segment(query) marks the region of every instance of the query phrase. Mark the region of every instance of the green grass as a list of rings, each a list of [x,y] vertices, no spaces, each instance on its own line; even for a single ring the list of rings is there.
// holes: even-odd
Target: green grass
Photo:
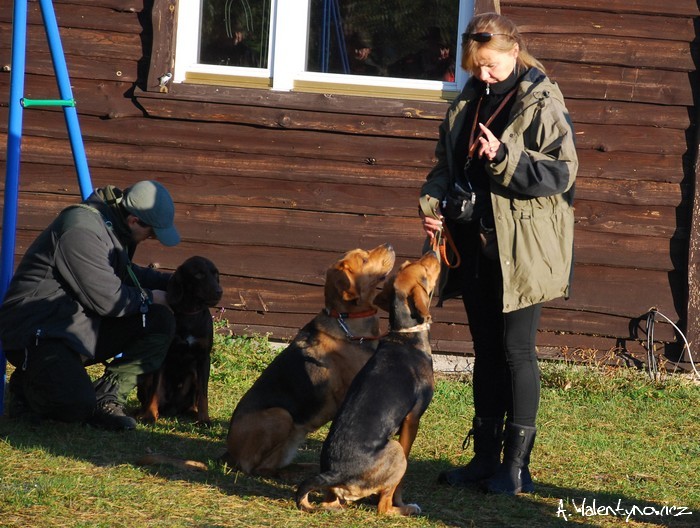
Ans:
[[[473,415],[470,378],[438,376],[434,399],[423,418],[405,479],[404,499],[421,505],[424,515],[414,518],[379,517],[369,502],[353,504],[341,512],[302,513],[295,508],[292,497],[297,482],[247,477],[215,462],[223,452],[228,419],[239,398],[277,352],[264,338],[227,337],[225,321],[219,322],[212,367],[210,407],[214,426],[201,430],[186,419],[161,420],[156,426],[139,425],[136,431],[122,433],[106,432],[85,426],[46,422],[40,425],[0,418],[0,526],[152,527],[444,527],[657,526],[700,526],[700,423],[700,386],[679,375],[653,382],[642,372],[591,365],[583,367],[562,363],[542,363],[543,390],[536,445],[531,465],[537,493],[515,497],[487,496],[477,491],[449,489],[435,483],[440,470],[468,461],[470,450],[460,448]],[[208,472],[185,471],[169,467],[138,467],[134,461],[149,451],[207,462]],[[303,461],[316,461],[327,427],[311,436],[298,457]],[[584,500],[589,509],[594,502],[599,514],[585,516],[575,511]],[[665,506],[685,507],[693,515],[677,515],[681,511],[668,509],[661,515],[652,514]],[[625,509],[636,512],[627,520]]]

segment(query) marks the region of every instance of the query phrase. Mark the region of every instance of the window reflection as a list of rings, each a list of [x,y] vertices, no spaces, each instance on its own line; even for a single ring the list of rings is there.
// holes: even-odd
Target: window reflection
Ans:
[[[454,81],[455,63],[455,37],[457,29],[459,2],[454,0],[311,0],[307,69],[311,71],[360,75],[387,76],[403,78]]]
[[[292,0],[296,2],[309,1],[309,10],[306,70],[313,72],[434,80],[453,82],[455,74],[456,38],[460,2],[456,0]],[[271,0],[201,0],[201,16],[199,62],[203,64],[260,68],[269,68]],[[300,39],[305,33],[303,26],[299,31]]]
[[[203,0],[201,22],[199,62],[205,64],[261,68],[268,68],[270,9],[270,0]]]

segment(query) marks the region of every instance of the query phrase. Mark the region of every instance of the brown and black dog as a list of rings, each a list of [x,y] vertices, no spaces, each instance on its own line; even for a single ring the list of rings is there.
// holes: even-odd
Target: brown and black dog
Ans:
[[[210,421],[208,410],[208,385],[210,370],[211,349],[213,344],[213,320],[209,309],[217,305],[223,294],[217,267],[209,259],[199,256],[193,256],[184,261],[176,270],[170,279],[167,288],[166,300],[174,312],[176,320],[176,333],[159,371],[141,376],[137,388],[137,395],[142,407],[136,417],[146,421],[155,421],[161,416],[171,416],[192,413],[199,424],[208,425]]]
[[[280,469],[290,464],[307,435],[333,419],[353,378],[375,351],[379,334],[379,319],[373,300],[380,284],[393,268],[395,257],[394,250],[390,244],[383,244],[371,250],[355,249],[348,252],[327,270],[324,294],[326,307],[303,327],[287,347],[270,363],[240,400],[232,415],[226,440],[227,452],[221,457],[222,461],[247,474],[277,476]]]
[[[390,332],[381,340],[376,352],[355,378],[325,440],[321,452],[321,473],[302,482],[295,493],[298,508],[308,511],[316,509],[307,496],[313,491],[324,491],[323,508],[340,509],[345,503],[373,495],[379,495],[378,513],[410,515],[421,513],[416,504],[403,504],[400,485],[407,467],[407,460],[418,430],[420,419],[432,399],[434,382],[431,350],[429,342],[430,302],[440,271],[439,257],[431,251],[415,262],[406,262],[395,275],[386,282],[382,291],[375,299],[375,305],[389,310]],[[398,441],[391,438],[398,433]]]

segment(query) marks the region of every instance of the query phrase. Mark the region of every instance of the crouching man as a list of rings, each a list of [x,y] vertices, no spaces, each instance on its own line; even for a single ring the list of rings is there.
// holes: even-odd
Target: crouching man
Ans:
[[[30,246],[18,266],[0,310],[0,339],[8,361],[15,367],[9,382],[9,417],[47,418],[67,422],[84,422],[110,430],[134,429],[136,424],[133,418],[125,414],[124,405],[140,374],[156,370],[162,362],[175,331],[175,319],[165,300],[165,290],[170,274],[132,264],[131,260],[138,243],[154,237],[166,246],[174,246],[181,240],[174,224],[174,204],[168,191],[156,181],[141,181],[122,191],[111,185],[98,189],[83,202],[64,209]],[[84,367],[101,362],[106,362],[105,374],[93,383]]]

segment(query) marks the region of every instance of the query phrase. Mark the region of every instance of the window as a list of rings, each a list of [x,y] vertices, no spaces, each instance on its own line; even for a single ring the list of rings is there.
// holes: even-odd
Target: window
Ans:
[[[440,98],[444,92],[456,92],[466,80],[466,75],[457,65],[461,58],[460,37],[473,10],[473,0],[191,0],[178,3],[174,82],[264,87],[285,91],[308,91],[424,98]]]

